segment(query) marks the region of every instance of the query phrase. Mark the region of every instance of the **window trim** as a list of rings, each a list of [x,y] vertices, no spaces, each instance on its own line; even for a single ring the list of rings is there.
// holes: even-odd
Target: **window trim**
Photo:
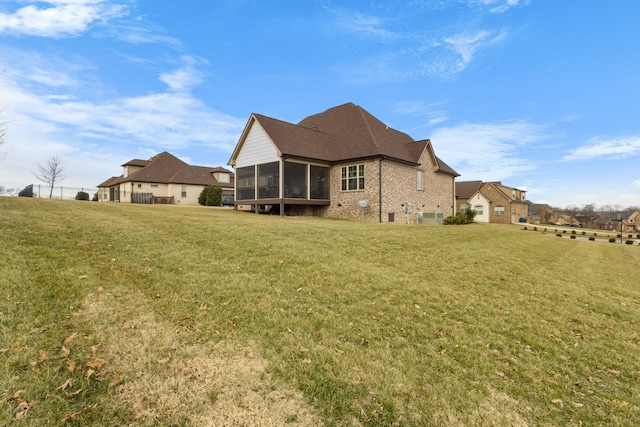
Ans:
[[[417,170],[416,178],[417,180],[417,190],[424,190],[424,175],[422,170]]]
[[[365,189],[365,164],[357,164],[355,165],[349,165],[341,167],[341,191],[360,191]]]

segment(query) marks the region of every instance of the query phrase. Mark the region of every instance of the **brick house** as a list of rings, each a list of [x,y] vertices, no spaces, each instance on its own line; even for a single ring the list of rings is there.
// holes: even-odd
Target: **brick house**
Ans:
[[[214,186],[222,188],[223,198],[231,199],[233,195],[234,177],[232,172],[222,167],[213,167],[193,166],[186,163],[167,152],[162,152],[147,160],[133,159],[122,165],[123,169],[123,174],[117,177],[112,177],[98,185],[98,201],[107,202],[138,203],[150,204],[155,203],[191,205],[198,204],[198,198],[203,189],[207,186]]]
[[[410,136],[389,127],[362,108],[352,103],[347,103],[308,117],[296,124],[290,123],[253,113],[250,117],[228,163],[236,170],[235,205],[250,206],[257,212],[266,210],[283,215],[309,215],[356,219],[375,222],[418,221],[440,223],[444,217],[454,214],[454,183],[457,173],[436,156],[429,139],[414,141]]]
[[[529,204],[525,197],[527,192],[516,188],[505,186],[500,182],[466,181],[466,182],[456,182],[456,203],[458,212],[462,212],[470,208],[476,211],[475,222],[481,222],[507,224],[517,223],[527,221]]]

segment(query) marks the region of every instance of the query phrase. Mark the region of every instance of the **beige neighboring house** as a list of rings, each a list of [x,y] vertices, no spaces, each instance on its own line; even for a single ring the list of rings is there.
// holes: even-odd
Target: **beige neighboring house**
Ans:
[[[283,215],[305,215],[357,219],[374,222],[414,222],[441,223],[443,218],[454,213],[454,180],[458,174],[435,155],[431,142],[427,139],[416,141],[406,134],[389,127],[362,108],[352,103],[347,103],[308,117],[295,124],[257,114],[251,115],[228,163],[236,170],[235,205],[252,207],[257,213],[266,211]]]
[[[527,221],[529,203],[526,199],[526,192],[513,187],[504,186],[501,182],[464,181],[456,183],[456,204],[458,212],[463,212],[468,209],[472,209],[476,211],[475,222],[510,224]]]
[[[163,152],[147,160],[134,159],[122,165],[124,173],[120,176],[110,178],[98,186],[98,200],[104,202],[140,203],[149,204],[157,203],[166,204],[194,205],[198,204],[198,197],[206,186],[222,187],[223,198],[232,203],[234,180],[233,172],[221,167],[211,167],[193,166],[186,163],[167,152]]]

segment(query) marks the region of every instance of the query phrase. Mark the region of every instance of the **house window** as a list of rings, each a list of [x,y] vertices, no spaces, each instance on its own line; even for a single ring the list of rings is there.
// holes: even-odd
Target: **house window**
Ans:
[[[497,216],[504,216],[505,212],[505,207],[503,206],[496,206],[494,210],[494,214]]]
[[[465,203],[461,204],[461,212],[463,213],[467,212],[470,208],[470,205],[468,203]]]
[[[142,188],[142,184],[138,183],[137,186],[137,188],[140,188],[138,189]]]
[[[417,171],[417,189],[419,190],[423,190],[423,171],[419,171],[421,170]]]
[[[158,188],[158,184],[151,184],[151,188]]]
[[[182,198],[186,198],[187,196],[187,187],[188,186],[185,185],[181,186],[181,196]]]
[[[516,191],[514,190],[512,190],[512,199],[516,199]]]
[[[219,173],[218,177],[218,181],[221,183],[230,183],[230,175],[227,173]]]
[[[348,166],[342,167],[341,171],[342,187],[342,191],[353,190],[363,190],[365,185],[364,180],[364,164],[358,165]]]
[[[476,215],[481,216],[483,215],[483,206],[481,205],[474,205],[474,209],[476,213]]]

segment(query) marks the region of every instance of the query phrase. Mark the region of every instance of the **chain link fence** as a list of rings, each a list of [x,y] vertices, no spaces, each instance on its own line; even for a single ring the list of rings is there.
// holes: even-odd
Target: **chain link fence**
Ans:
[[[53,186],[53,188],[45,184],[30,184],[21,191],[19,192],[19,196],[24,197],[47,198],[70,200],[75,200],[79,193],[82,192],[89,194],[89,200],[93,200],[96,193],[97,193],[98,189],[94,187],[84,187],[58,186]]]

